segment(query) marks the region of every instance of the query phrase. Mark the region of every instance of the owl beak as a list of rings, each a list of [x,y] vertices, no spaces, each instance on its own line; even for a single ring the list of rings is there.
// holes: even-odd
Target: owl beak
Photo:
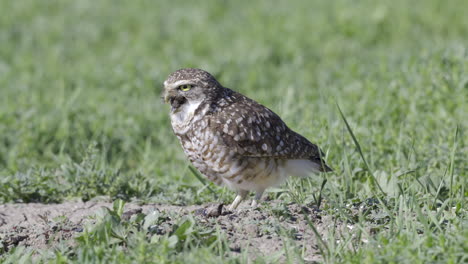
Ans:
[[[168,103],[169,101],[169,97],[165,95],[161,96],[161,98],[164,103]]]
[[[162,97],[161,95],[161,99],[165,102],[163,103],[168,103],[170,102],[170,98],[173,97],[174,97],[174,95],[167,91],[164,91]]]
[[[187,99],[185,97],[179,96],[177,97],[173,97],[169,98],[169,99],[171,106],[171,111],[173,112],[178,110],[181,106],[187,102]]]
[[[173,112],[177,110],[180,106],[184,104],[187,100],[186,98],[179,95],[177,93],[165,90],[162,95],[161,98],[164,102],[165,103],[169,103],[171,106],[171,111]]]

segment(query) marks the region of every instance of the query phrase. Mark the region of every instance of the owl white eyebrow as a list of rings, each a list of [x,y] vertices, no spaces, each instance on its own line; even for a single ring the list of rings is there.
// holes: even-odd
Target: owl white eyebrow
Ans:
[[[178,81],[177,81],[169,85],[171,88],[175,88],[180,86],[182,85],[186,85],[188,84],[192,85],[193,83],[193,81],[191,80],[180,80]]]

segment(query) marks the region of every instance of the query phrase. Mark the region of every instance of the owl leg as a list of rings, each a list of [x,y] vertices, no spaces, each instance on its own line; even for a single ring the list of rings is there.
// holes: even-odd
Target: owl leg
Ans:
[[[243,190],[239,190],[235,199],[231,205],[230,204],[229,210],[231,211],[237,208],[241,201],[247,196],[248,192],[249,191]]]
[[[258,203],[258,202],[261,198],[263,194],[264,190],[260,191],[257,191],[251,205],[251,207],[257,207]]]

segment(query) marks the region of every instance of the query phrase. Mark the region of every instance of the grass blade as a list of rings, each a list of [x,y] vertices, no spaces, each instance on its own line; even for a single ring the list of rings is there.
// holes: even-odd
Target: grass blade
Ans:
[[[191,171],[194,176],[215,196],[215,199],[219,198],[218,197],[216,193],[209,185],[205,180],[198,172],[198,171],[191,166],[188,166],[190,171]]]
[[[454,195],[453,191],[454,185],[453,187],[454,181],[454,172],[455,160],[455,156],[457,148],[458,143],[459,127],[457,124],[454,137],[452,150],[450,155],[450,159],[448,172],[450,177],[450,200],[452,200]]]
[[[321,186],[320,191],[318,197],[315,196],[315,194],[313,194],[313,197],[317,206],[317,208],[320,208],[322,200],[322,194],[324,187],[327,182],[327,179],[325,178],[322,183]]]
[[[375,185],[383,195],[386,196],[386,194],[378,183],[375,177],[370,169],[368,164],[364,156],[360,145],[346,119],[341,109],[338,104],[339,103],[336,103],[337,107],[344,122],[347,128],[348,132],[349,132],[360,155],[364,163],[365,167],[365,168],[371,177],[370,178],[371,184],[374,189]]]

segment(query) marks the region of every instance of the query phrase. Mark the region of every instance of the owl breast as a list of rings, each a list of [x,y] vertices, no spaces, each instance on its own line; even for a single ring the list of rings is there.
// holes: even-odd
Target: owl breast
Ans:
[[[277,185],[286,179],[287,173],[284,169],[287,161],[269,158],[265,158],[245,157],[237,153],[223,142],[221,131],[211,129],[208,118],[203,118],[187,125],[186,133],[176,133],[187,156],[192,164],[211,181],[219,185],[224,185],[235,190],[263,190],[271,186]]]

